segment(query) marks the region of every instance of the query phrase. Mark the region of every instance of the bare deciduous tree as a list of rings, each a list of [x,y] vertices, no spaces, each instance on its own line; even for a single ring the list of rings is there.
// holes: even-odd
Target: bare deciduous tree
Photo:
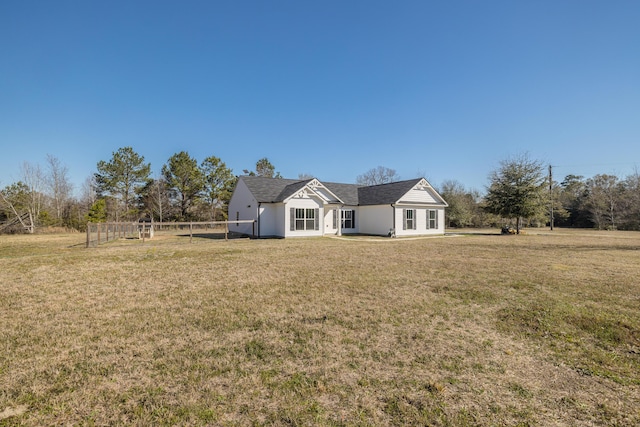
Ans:
[[[466,227],[474,225],[481,225],[480,220],[481,214],[478,201],[481,195],[476,191],[466,189],[463,184],[455,180],[446,180],[441,185],[439,192],[449,205],[445,212],[445,219],[448,227]]]
[[[26,209],[28,197],[27,196],[28,191],[26,185],[21,182],[17,182],[0,190],[0,209],[2,209],[3,216],[10,217],[13,215],[12,219],[7,220],[5,223],[0,225],[0,230],[6,229],[14,224],[20,223],[23,229],[33,232],[33,224],[28,220],[32,217],[26,213],[27,209]]]
[[[21,168],[22,182],[26,185],[28,192],[27,208],[29,215],[29,219],[31,224],[29,228],[30,233],[35,233],[36,222],[38,221],[44,200],[44,195],[43,191],[45,183],[44,175],[39,165],[34,165],[28,162],[24,162]]]
[[[61,220],[65,204],[69,201],[72,190],[73,187],[68,178],[68,168],[62,164],[59,159],[54,156],[47,154],[46,160],[47,162],[48,173],[46,177],[46,185],[49,191],[49,194],[53,202],[56,220]]]
[[[82,185],[81,190],[81,200],[80,198],[81,203],[87,207],[91,206],[96,201],[97,197],[97,186],[94,174],[86,178]]]
[[[592,218],[598,229],[607,228],[616,229],[618,224],[617,222],[618,216],[618,206],[624,189],[615,175],[600,174],[595,176],[587,181],[587,208],[591,214]]]
[[[357,176],[356,183],[362,185],[373,185],[384,184],[394,182],[399,180],[400,178],[394,169],[382,166],[377,166],[379,167],[373,168],[362,174]]]
[[[624,209],[622,213],[624,217],[625,225],[626,229],[635,230],[640,230],[640,172],[636,169],[633,174],[627,177],[624,182],[625,193],[622,204]]]
[[[159,222],[163,222],[170,214],[171,203],[166,182],[163,178],[155,178],[157,179],[150,180],[141,192],[142,203],[150,216]]]

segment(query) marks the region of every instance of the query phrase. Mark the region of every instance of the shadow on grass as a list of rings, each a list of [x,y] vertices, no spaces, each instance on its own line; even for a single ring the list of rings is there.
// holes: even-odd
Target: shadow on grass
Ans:
[[[452,236],[458,235],[467,236],[497,236],[502,235],[500,231],[493,232],[485,231],[481,232],[475,231],[463,231],[451,230],[447,230],[445,234],[445,235]]]
[[[215,240],[225,240],[225,232],[211,232],[209,233],[194,233],[191,235],[193,238],[197,238]],[[252,237],[248,235],[239,233],[229,232],[226,239],[229,240],[248,239],[252,239]],[[176,236],[184,238],[190,238],[190,234],[179,234]]]

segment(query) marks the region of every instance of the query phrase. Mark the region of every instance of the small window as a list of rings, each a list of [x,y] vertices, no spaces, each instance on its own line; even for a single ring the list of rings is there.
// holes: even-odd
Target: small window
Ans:
[[[427,229],[437,229],[438,227],[438,219],[437,210],[428,210],[427,223]]]
[[[305,228],[305,210],[303,209],[296,209],[295,212],[295,230],[304,230]]]
[[[355,210],[342,210],[342,228],[345,229],[354,229],[355,227]]]
[[[404,225],[403,229],[408,230],[412,229],[416,229],[415,216],[415,210],[413,209],[405,209],[404,212]]]
[[[306,209],[306,222],[305,229],[308,230],[314,230],[315,228],[315,209]]]

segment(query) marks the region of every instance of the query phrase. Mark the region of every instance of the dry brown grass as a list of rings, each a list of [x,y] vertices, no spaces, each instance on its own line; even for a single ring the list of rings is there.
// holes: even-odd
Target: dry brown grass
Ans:
[[[339,426],[372,425],[640,425],[640,233],[557,232],[509,236],[481,234],[436,239],[372,241],[365,238],[235,241],[166,237],[145,242],[118,241],[93,249],[83,249],[80,235],[0,236],[0,425],[316,425]]]

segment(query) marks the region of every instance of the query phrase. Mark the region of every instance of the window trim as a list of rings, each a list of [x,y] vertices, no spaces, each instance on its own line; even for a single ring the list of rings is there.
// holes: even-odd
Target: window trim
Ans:
[[[338,209],[340,212],[341,221],[340,223],[341,229],[354,230],[356,229],[356,209],[345,209],[333,208],[332,211],[332,225],[334,230],[338,228]],[[345,219],[345,212],[349,212],[352,217],[348,219]],[[351,227],[346,227],[346,221],[351,221]]]
[[[319,208],[300,208],[290,207],[290,231],[310,231],[319,230]]]
[[[415,230],[417,229],[416,218],[416,209],[403,209],[403,230]]]
[[[353,209],[341,209],[341,223],[342,229],[347,229],[352,230],[356,228],[355,213],[356,211]],[[350,218],[346,218],[348,212],[349,216],[350,214]],[[349,227],[345,224],[350,223]]]
[[[434,209],[429,209],[427,210],[427,214],[426,223],[427,229],[438,229],[438,211]],[[433,218],[432,216],[433,213]]]

